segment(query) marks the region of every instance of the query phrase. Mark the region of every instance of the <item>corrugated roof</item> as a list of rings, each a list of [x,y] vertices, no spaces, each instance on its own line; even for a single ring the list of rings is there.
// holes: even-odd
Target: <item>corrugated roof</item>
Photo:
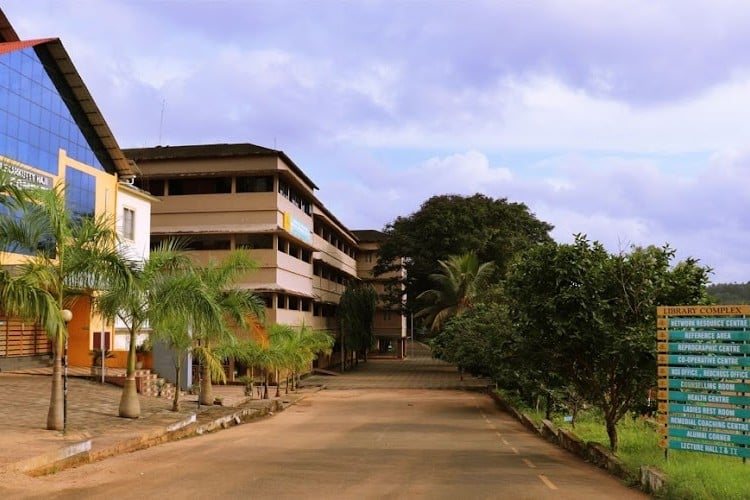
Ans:
[[[165,160],[188,159],[203,159],[252,156],[265,157],[271,156],[281,158],[292,170],[298,176],[313,190],[318,189],[317,185],[282,151],[268,148],[249,143],[236,143],[232,144],[224,143],[222,144],[190,145],[170,146],[160,146],[144,148],[129,148],[123,150],[125,156],[136,162],[143,162]]]
[[[360,242],[381,242],[387,239],[387,235],[381,231],[375,230],[352,230],[351,232],[358,238]]]

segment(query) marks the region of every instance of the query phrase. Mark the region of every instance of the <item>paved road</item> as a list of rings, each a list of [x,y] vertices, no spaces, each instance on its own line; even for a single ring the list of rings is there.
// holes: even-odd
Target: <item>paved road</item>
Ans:
[[[601,471],[582,462],[526,431],[520,424],[498,411],[488,397],[477,392],[404,389],[374,390],[324,390],[272,418],[206,436],[168,444],[40,478],[27,478],[4,491],[0,485],[0,498],[112,498],[123,499],[172,498],[375,499],[456,498],[559,499],[644,498]]]

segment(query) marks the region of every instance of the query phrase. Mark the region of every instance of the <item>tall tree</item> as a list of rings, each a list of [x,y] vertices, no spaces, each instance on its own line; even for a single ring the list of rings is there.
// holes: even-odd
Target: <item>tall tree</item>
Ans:
[[[27,201],[19,206],[18,217],[7,216],[0,218],[0,241],[12,251],[28,254],[28,258],[11,273],[5,273],[2,289],[2,303],[6,312],[41,321],[53,343],[54,359],[51,396],[46,428],[53,430],[63,430],[65,425],[63,384],[62,379],[62,358],[67,330],[61,311],[72,307],[78,297],[91,295],[94,291],[107,289],[128,280],[130,275],[119,252],[114,221],[103,216],[97,217],[81,216],[68,210],[65,201],[63,183],[49,190],[36,189]]]
[[[378,298],[377,293],[371,285],[366,283],[356,283],[347,287],[340,299],[337,312],[342,341],[342,353],[347,349],[353,352],[362,353],[366,360],[367,353],[375,341],[373,325],[376,306]]]
[[[509,202],[506,198],[496,199],[480,194],[471,196],[447,195],[434,196],[423,203],[418,211],[408,216],[398,217],[384,228],[386,238],[379,250],[378,262],[374,272],[379,275],[399,269],[402,257],[407,272],[401,282],[393,282],[387,300],[392,304],[400,306],[405,292],[409,311],[416,311],[415,297],[432,287],[429,275],[435,272],[437,261],[446,260],[451,256],[474,252],[481,262],[495,261],[497,277],[502,277],[514,256],[528,248],[552,241],[548,233],[553,229],[551,225],[536,218],[523,203]],[[400,289],[403,282],[405,290]]]
[[[562,386],[570,385],[577,395],[601,409],[604,416],[611,449],[617,450],[617,423],[656,383],[656,357],[655,318],[657,305],[700,303],[708,299],[705,290],[710,270],[691,258],[671,266],[675,253],[670,247],[633,247],[630,252],[611,255],[597,242],[591,243],[580,234],[572,245],[551,244],[530,250],[514,265],[506,283],[512,321],[521,330],[517,338],[529,348],[519,350],[535,357],[535,362],[559,377]]]
[[[119,318],[127,328],[129,335],[129,347],[126,372],[126,379],[121,396],[118,412],[120,417],[137,419],[140,415],[140,404],[137,392],[135,376],[136,350],[137,334],[149,326],[149,315],[160,308],[151,308],[150,304],[161,302],[167,291],[162,287],[175,285],[174,281],[165,279],[167,275],[180,272],[191,265],[187,254],[183,252],[178,242],[171,240],[165,240],[152,252],[147,262],[135,261],[127,262],[132,278],[120,286],[114,286],[100,294],[94,303],[104,316],[110,318]]]
[[[212,378],[225,382],[226,375],[223,369],[223,360],[226,355],[236,351],[237,341],[233,329],[246,329],[251,325],[250,321],[265,321],[265,305],[262,299],[251,291],[235,287],[236,280],[245,273],[256,269],[256,264],[243,249],[229,253],[221,262],[211,261],[199,270],[199,276],[207,292],[216,302],[223,316],[222,329],[195,329],[193,333],[197,342],[193,349],[201,363],[200,398],[201,404],[213,404]]]
[[[417,313],[416,317],[425,317],[427,324],[434,333],[440,330],[447,319],[460,314],[472,308],[482,293],[486,290],[494,275],[496,265],[492,262],[480,263],[473,251],[465,254],[451,257],[445,261],[438,261],[440,272],[429,276],[435,287],[421,293],[416,299],[427,305]]]

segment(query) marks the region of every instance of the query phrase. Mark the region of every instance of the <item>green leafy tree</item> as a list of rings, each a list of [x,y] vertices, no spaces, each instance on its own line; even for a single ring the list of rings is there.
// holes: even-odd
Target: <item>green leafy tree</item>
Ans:
[[[355,283],[347,288],[341,296],[337,310],[337,315],[340,327],[342,355],[345,357],[346,350],[362,354],[366,360],[368,351],[375,342],[373,323],[378,297],[376,292],[370,284],[364,283]],[[342,370],[345,368],[342,362]]]
[[[708,293],[717,303],[726,305],[745,304],[750,304],[750,282],[744,283],[721,283],[713,284],[708,287]]]
[[[106,318],[119,318],[127,328],[129,335],[129,347],[126,372],[126,378],[121,397],[118,413],[121,418],[138,418],[140,414],[140,404],[137,392],[135,376],[137,334],[149,326],[149,318],[158,308],[150,308],[151,304],[158,303],[167,292],[163,287],[176,284],[171,280],[167,279],[170,274],[177,273],[190,267],[190,260],[177,241],[165,240],[150,255],[148,260],[144,262],[133,260],[126,263],[132,278],[120,286],[114,286],[100,294],[95,302],[96,306]]]
[[[402,257],[406,271],[403,281],[392,281],[387,298],[388,303],[400,306],[405,293],[409,311],[416,311],[415,298],[433,286],[429,276],[434,273],[437,262],[446,260],[452,255],[460,255],[472,252],[476,254],[480,262],[495,262],[497,279],[503,276],[514,256],[528,248],[551,241],[549,233],[552,229],[551,225],[536,218],[524,204],[511,202],[504,198],[496,199],[480,194],[471,196],[447,195],[434,196],[423,203],[418,211],[408,216],[398,217],[384,228],[386,238],[379,250],[378,262],[374,272],[379,275],[392,271],[398,271]]]
[[[655,385],[656,371],[655,315],[657,306],[669,304],[694,304],[708,299],[705,292],[709,270],[690,258],[670,268],[675,252],[668,247],[633,247],[630,252],[611,255],[597,242],[592,243],[579,234],[573,244],[563,245],[551,244],[529,250],[513,266],[506,283],[512,321],[519,330],[518,341],[524,343],[518,350],[528,356],[534,355],[537,363],[560,379],[559,388],[571,387],[578,396],[598,407],[603,412],[611,449],[617,450],[617,422]],[[528,366],[530,360],[526,358],[520,366]]]
[[[54,356],[52,388],[46,428],[53,430],[65,430],[64,400],[62,378],[62,358],[67,330],[61,311],[72,308],[78,297],[92,295],[94,291],[104,290],[127,281],[130,275],[118,248],[114,221],[104,216],[97,217],[76,215],[66,207],[63,184],[59,184],[50,190],[35,189],[29,191],[28,197],[18,200],[16,216],[0,217],[0,242],[11,251],[28,253],[28,258],[11,272],[4,270],[2,277],[2,304],[6,313],[40,321],[52,341]]]
[[[252,320],[262,322],[265,317],[265,305],[262,299],[251,291],[235,287],[238,277],[256,269],[257,265],[249,256],[246,250],[233,251],[220,262],[211,261],[197,271],[207,294],[211,295],[218,306],[223,316],[222,328],[202,329],[194,329],[193,333],[196,341],[193,351],[198,357],[201,366],[200,393],[201,404],[213,405],[212,379],[226,382],[226,375],[223,368],[223,361],[226,357],[235,353],[237,349],[237,339],[233,330],[249,328]]]
[[[493,262],[486,262],[480,264],[476,254],[470,252],[465,254],[451,257],[445,261],[438,261],[441,272],[429,275],[436,287],[422,292],[417,298],[419,302],[427,303],[426,307],[417,312],[416,317],[426,317],[426,322],[433,333],[440,330],[447,319],[460,315],[466,311],[471,309],[486,289],[494,276],[495,266]]]

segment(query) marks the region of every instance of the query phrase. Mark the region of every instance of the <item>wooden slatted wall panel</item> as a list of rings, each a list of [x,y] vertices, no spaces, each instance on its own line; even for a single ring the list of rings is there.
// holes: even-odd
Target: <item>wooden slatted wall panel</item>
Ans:
[[[42,355],[51,353],[51,345],[48,340],[46,334],[39,324],[34,324],[28,323],[12,318],[0,317],[2,324],[0,327],[0,356],[12,357],[18,356]]]

